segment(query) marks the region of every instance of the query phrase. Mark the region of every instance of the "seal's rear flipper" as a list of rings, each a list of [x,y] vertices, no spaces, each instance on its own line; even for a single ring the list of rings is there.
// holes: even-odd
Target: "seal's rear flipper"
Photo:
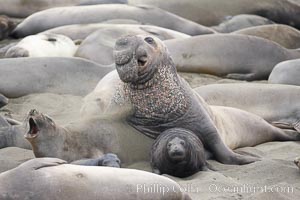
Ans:
[[[11,126],[10,125],[10,123],[2,116],[0,116],[0,128],[7,127]]]
[[[47,167],[57,166],[62,164],[66,164],[68,163],[64,160],[63,160],[56,158],[34,158],[36,159],[32,159],[22,164],[17,168],[21,168],[25,167],[30,169],[28,170],[37,170],[42,168]]]
[[[300,133],[300,120],[294,123],[282,122],[272,122],[271,124],[276,127],[282,129],[286,129],[295,130]]]

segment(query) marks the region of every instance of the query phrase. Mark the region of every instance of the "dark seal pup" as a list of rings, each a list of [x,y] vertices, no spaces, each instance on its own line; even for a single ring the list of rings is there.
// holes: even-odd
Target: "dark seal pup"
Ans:
[[[186,177],[192,175],[198,171],[207,169],[206,164],[203,144],[199,138],[195,134],[188,130],[180,128],[173,128],[165,131],[157,138],[152,147],[151,152],[151,166],[154,173],[161,174],[167,174],[178,177]]]

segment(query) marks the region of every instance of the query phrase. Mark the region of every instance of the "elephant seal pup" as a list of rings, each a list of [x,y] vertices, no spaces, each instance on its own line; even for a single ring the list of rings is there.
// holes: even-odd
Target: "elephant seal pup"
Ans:
[[[107,167],[81,166],[68,164],[63,160],[55,158],[41,158],[30,160],[13,169],[0,174],[0,199],[8,199],[21,200],[25,199],[38,200],[61,200],[67,198],[74,200],[92,200],[96,199],[107,200],[130,200],[134,199],[145,200],[192,200],[176,182],[166,177],[143,171],[130,169],[124,169]],[[143,187],[159,188],[156,191],[148,192]]]
[[[8,104],[8,99],[4,96],[1,94],[0,95],[0,108],[1,108]]]
[[[122,115],[114,115],[113,119],[108,117],[104,118],[96,117],[85,118],[68,124],[63,126],[56,124],[50,117],[35,110],[31,110],[28,115],[26,122],[27,126],[25,137],[30,143],[35,156],[38,157],[52,157],[64,159],[70,162],[83,159],[98,158],[107,153],[112,153],[117,155],[122,162],[123,165],[126,166],[138,161],[145,161],[149,160],[149,152],[153,140],[141,134],[125,123]]]
[[[212,28],[218,32],[223,33],[228,33],[236,31],[242,29],[246,28],[251,27],[269,24],[273,24],[275,23],[266,18],[260,16],[254,15],[240,14],[242,15],[238,15],[231,17],[227,17],[226,20],[217,26],[210,27]]]
[[[34,93],[41,93],[46,92],[60,94],[71,94],[80,96],[84,96],[90,92],[105,74],[113,70],[113,67],[105,67],[83,59],[77,58],[49,58],[46,57],[42,58],[26,58],[4,59],[0,59],[0,93],[9,98],[15,98]]]
[[[17,24],[9,18],[8,17],[4,15],[0,15],[0,41],[8,37],[12,31],[16,26]]]
[[[298,99],[300,98],[300,88],[297,86],[270,84],[263,84],[253,83],[249,84],[245,83],[235,83],[231,84],[215,84],[203,86],[194,89],[209,105],[224,106],[238,108],[253,113],[261,117],[270,123],[281,128],[292,129],[296,130],[300,133],[300,103]]]
[[[269,77],[268,82],[272,84],[280,84],[295,85],[300,86],[300,59],[294,59],[296,60],[291,60],[282,62],[276,65],[272,71]]]
[[[190,35],[210,34],[215,32],[211,29],[180,17],[173,14],[157,8],[144,5],[139,6],[135,6],[120,4],[108,4],[106,5],[80,6],[74,7],[66,7],[54,8],[36,13],[27,18],[15,28],[12,34],[15,37],[22,37],[34,34],[53,28],[65,25],[77,24],[98,23],[112,19],[132,19],[140,22],[144,24],[150,24],[174,30]],[[114,14],[118,12],[118,15]]]
[[[109,65],[114,63],[113,55],[113,51],[114,45],[117,39],[123,36],[129,35],[148,34],[153,35],[157,37],[162,40],[174,39],[178,39],[189,38],[190,36],[171,30],[159,27],[144,25],[106,25],[101,28],[90,35],[83,41],[76,52],[75,56],[87,59],[105,65]]]
[[[228,34],[213,34],[215,35],[197,36],[185,39],[177,39],[165,41],[165,42],[176,65],[177,70],[181,72],[186,72],[203,73],[234,79],[251,81],[254,80],[267,80],[274,66],[280,62],[292,59],[300,58],[300,52],[284,48],[273,42],[260,38],[251,36]]]
[[[290,26],[279,24],[274,24],[272,25],[266,25],[254,27],[247,28],[243,29],[233,32],[233,34],[237,34],[248,35],[264,38],[272,41],[277,43],[282,46],[288,49],[295,49],[300,48],[300,31]]]
[[[207,169],[203,145],[201,141],[195,134],[188,130],[180,128],[173,128],[165,131],[157,138],[152,146],[151,153],[151,166],[154,172],[158,174],[168,174],[177,177],[185,177],[190,176],[199,171]]]
[[[42,34],[27,36],[14,46],[8,49],[5,55],[6,58],[23,57],[73,57],[77,49],[77,48],[73,41],[69,38],[65,36],[51,33]]]
[[[159,39],[151,36],[137,35],[139,36],[129,36],[121,38],[116,42],[114,53],[117,71],[122,82],[119,86],[114,97],[114,102],[124,109],[125,105],[131,106],[131,114],[126,118],[128,123],[133,127],[142,133],[152,138],[157,138],[161,132],[171,128],[184,128],[193,132],[199,137],[206,148],[210,151],[218,161],[228,164],[245,164],[253,162],[257,160],[257,158],[236,154],[230,149],[246,146],[251,146],[268,141],[277,140],[299,140],[298,134],[288,134],[270,125],[260,117],[237,109],[221,107],[210,108],[200,96],[195,93],[185,81],[178,76],[175,66],[169,54],[167,49]],[[225,136],[230,134],[230,138]]]
[[[117,155],[110,153],[104,155],[99,158],[95,159],[86,159],[74,161],[69,164],[73,164],[80,165],[91,166],[102,166],[113,167],[120,168],[121,166],[121,162]]]
[[[9,123],[9,120],[0,115],[0,149],[7,147],[17,147],[27,149],[31,149],[31,147],[30,143],[26,140],[24,138],[25,127],[22,125],[13,125]]]

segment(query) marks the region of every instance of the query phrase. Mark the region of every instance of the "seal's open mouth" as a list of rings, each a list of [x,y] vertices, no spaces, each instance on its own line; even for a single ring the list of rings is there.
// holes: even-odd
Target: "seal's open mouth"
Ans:
[[[29,124],[30,128],[28,132],[25,136],[26,138],[31,139],[37,137],[38,132],[39,130],[37,125],[34,119],[32,118],[29,119]]]

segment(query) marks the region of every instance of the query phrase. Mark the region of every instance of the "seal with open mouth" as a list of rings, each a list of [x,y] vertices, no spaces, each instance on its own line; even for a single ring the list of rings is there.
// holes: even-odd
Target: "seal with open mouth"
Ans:
[[[217,160],[223,163],[230,164],[245,164],[253,162],[259,159],[252,157],[239,155],[231,150],[239,147],[256,145],[264,142],[276,140],[300,140],[299,134],[292,132],[285,132],[272,126],[261,118],[250,113],[237,109],[222,107],[209,107],[201,97],[195,93],[187,83],[183,79],[178,76],[175,66],[166,48],[159,39],[151,36],[139,35],[135,36],[128,36],[121,38],[116,42],[114,54],[117,71],[122,82],[120,91],[123,91],[124,96],[124,101],[129,101],[132,107],[132,114],[127,117],[127,122],[142,133],[152,138],[156,138],[164,131],[171,128],[183,128],[191,131],[198,136],[207,150],[211,151]],[[119,96],[117,91],[115,96]]]

